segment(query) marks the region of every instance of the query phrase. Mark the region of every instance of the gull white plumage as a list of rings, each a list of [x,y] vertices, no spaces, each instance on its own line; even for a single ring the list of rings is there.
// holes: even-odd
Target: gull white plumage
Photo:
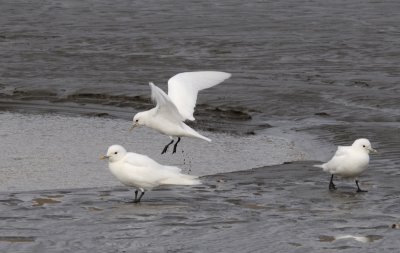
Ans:
[[[158,163],[147,156],[131,152],[127,152],[124,147],[117,145],[113,145],[108,148],[106,155],[101,157],[101,159],[108,159],[109,163],[109,168],[112,174],[122,183],[127,186],[136,187],[134,204],[140,202],[145,192],[161,185],[197,185],[201,183],[197,176],[182,174],[180,168],[173,166],[166,166]],[[137,198],[139,190],[141,191],[141,195]]]
[[[195,121],[193,115],[198,93],[201,90],[212,87],[220,83],[229,78],[231,74],[223,72],[213,71],[198,71],[196,72],[186,72],[177,74],[168,80],[168,95],[157,86],[150,82],[151,94],[152,99],[157,105],[153,108],[146,111],[137,113],[133,119],[133,125],[130,130],[136,127],[142,125],[149,127],[161,133],[170,137],[171,141],[164,148],[161,154],[165,153],[170,145],[174,143],[174,137],[178,137],[173,150],[175,154],[177,146],[180,141],[181,137],[189,137],[201,139],[210,142],[209,138],[203,136],[184,123],[185,120]]]
[[[329,172],[331,175],[329,186],[329,190],[336,190],[336,187],[333,181],[334,174],[335,175],[345,178],[355,178],[355,182],[357,186],[357,192],[367,192],[360,189],[359,184],[357,177],[363,172],[367,169],[369,162],[369,152],[378,152],[372,148],[371,144],[368,139],[361,138],[354,141],[354,143],[350,146],[338,146],[338,148],[331,160],[321,165],[313,165],[316,167],[322,168],[324,172]]]

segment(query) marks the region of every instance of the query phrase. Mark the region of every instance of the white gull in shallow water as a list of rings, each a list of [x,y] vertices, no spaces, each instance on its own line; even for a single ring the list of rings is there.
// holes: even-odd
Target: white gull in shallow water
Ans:
[[[108,148],[106,155],[101,157],[101,159],[108,159],[109,163],[109,169],[114,176],[125,185],[129,186],[136,187],[134,203],[138,203],[141,199],[146,191],[150,190],[155,187],[162,185],[197,185],[202,183],[197,178],[197,176],[187,175],[181,173],[181,169],[177,167],[161,165],[147,156],[126,151],[125,148],[119,145],[113,145]],[[141,191],[141,195],[137,199],[138,191],[139,189]]]
[[[332,173],[329,188],[331,190],[337,189],[333,181],[334,174],[335,175],[345,178],[355,178],[355,182],[357,186],[357,192],[366,192],[360,189],[359,184],[357,177],[368,167],[369,161],[369,153],[377,151],[371,147],[371,144],[368,139],[362,138],[357,140],[350,146],[339,146],[335,154],[331,160],[321,165],[315,165],[313,166],[321,168],[326,172]]]
[[[133,119],[133,125],[131,130],[136,127],[142,125],[149,127],[171,138],[171,142],[164,147],[162,154],[166,152],[168,148],[174,141],[173,137],[178,137],[173,150],[174,154],[181,137],[190,137],[202,139],[210,142],[210,139],[201,135],[183,122],[186,120],[194,121],[193,113],[196,105],[197,95],[200,90],[206,89],[214,86],[229,78],[231,74],[223,72],[213,71],[198,71],[196,72],[186,72],[177,74],[168,80],[168,95],[158,87],[150,82],[152,100],[156,103],[156,107],[146,111],[137,113]]]

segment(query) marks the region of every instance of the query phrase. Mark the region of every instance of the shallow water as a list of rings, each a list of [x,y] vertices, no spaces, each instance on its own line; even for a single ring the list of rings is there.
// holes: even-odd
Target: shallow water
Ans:
[[[5,252],[84,252],[89,250],[99,252],[167,252],[263,252],[267,251],[284,252],[334,251],[349,252],[376,252],[377,248],[386,252],[396,252],[398,248],[398,239],[399,231],[390,227],[398,217],[400,200],[398,187],[394,186],[397,179],[385,173],[378,174],[368,173],[363,177],[363,186],[370,192],[361,194],[356,193],[355,185],[337,181],[339,190],[332,192],[328,190],[328,177],[312,166],[312,162],[295,163],[203,177],[203,185],[192,187],[162,187],[154,191],[146,193],[141,204],[132,204],[133,192],[121,187],[106,187],[82,189],[5,193],[0,194],[1,226],[0,248]],[[352,239],[345,239],[347,235],[358,236],[362,242]]]
[[[218,133],[205,132],[204,134],[212,139],[212,143],[183,137],[178,147],[176,154],[172,154],[172,148],[166,155],[161,155],[162,148],[169,142],[169,138],[146,128],[138,128],[129,133],[131,122],[121,119],[109,119],[105,118],[69,116],[54,114],[34,114],[0,113],[0,134],[2,141],[0,148],[0,158],[3,162],[1,168],[0,191],[19,191],[53,189],[80,188],[120,185],[109,172],[107,162],[98,158],[106,153],[108,146],[115,144],[123,145],[128,151],[145,154],[163,164],[175,165],[180,167],[187,173],[201,176],[205,175],[239,170],[267,165],[279,164],[288,161],[313,159],[311,151],[298,146],[290,139],[271,135],[248,135],[242,136]]]
[[[184,4],[180,1],[55,1],[1,1],[0,68],[0,171],[1,213],[0,248],[6,252],[85,252],[89,249],[100,251],[180,252],[266,252],[302,252],[319,251],[376,252],[377,247],[386,252],[397,252],[399,247],[398,230],[389,229],[390,225],[399,222],[399,178],[400,128],[399,41],[400,6],[397,1],[362,1],[358,0],[326,2],[314,1],[191,1]],[[165,90],[168,78],[179,72],[206,69],[231,72],[233,77],[218,86],[200,92],[193,127],[212,139],[212,144],[185,138],[176,156],[158,154],[169,139],[144,128],[127,133],[133,114],[151,107],[148,82],[152,81]],[[127,149],[148,155],[162,163],[180,166],[187,173],[202,175],[225,173],[204,178],[205,185],[198,188],[163,188],[145,195],[145,202],[137,207],[124,202],[133,196],[118,184],[107,170],[107,165],[98,159],[108,146],[117,143],[124,145]],[[354,194],[354,183],[338,180],[339,192],[327,192],[328,175],[312,168],[312,162],[279,165],[249,172],[253,168],[293,161],[325,161],[333,154],[337,145],[349,145],[358,137],[368,137],[379,153],[371,157],[370,168],[359,179],[369,192],[365,194]],[[348,235],[357,236],[368,243],[344,238]],[[217,177],[227,179],[227,183],[216,183]]]

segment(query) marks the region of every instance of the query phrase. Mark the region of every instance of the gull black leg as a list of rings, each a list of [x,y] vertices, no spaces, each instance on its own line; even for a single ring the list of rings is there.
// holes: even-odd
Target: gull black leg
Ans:
[[[145,192],[143,191],[142,191],[140,196],[136,202],[137,203],[139,203],[141,200]]]
[[[337,189],[334,183],[333,184],[333,179],[334,175],[332,173],[329,185],[329,190],[336,190]]]
[[[177,146],[181,139],[179,136],[178,139],[174,146],[173,153],[176,153],[176,150]]]
[[[144,191],[141,191],[141,194],[138,199],[137,196],[139,191],[137,190],[135,190],[135,201],[134,199],[133,203],[139,203],[144,194]]]
[[[169,146],[175,141],[172,139],[171,142],[166,145],[163,150],[161,154],[167,153],[165,152],[167,151]]]
[[[358,180],[355,180],[358,190],[357,188],[357,192],[369,192],[365,190],[363,190],[359,187],[359,183]]]

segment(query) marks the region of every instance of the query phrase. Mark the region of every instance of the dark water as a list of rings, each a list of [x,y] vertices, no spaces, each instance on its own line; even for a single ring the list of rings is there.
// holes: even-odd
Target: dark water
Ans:
[[[201,107],[213,110],[217,107],[237,110],[252,115],[256,120],[318,118],[315,114],[326,112],[332,119],[350,121],[375,121],[398,122],[400,112],[398,100],[399,89],[399,18],[397,14],[400,4],[396,1],[333,1],[327,3],[310,1],[251,1],[245,4],[240,1],[220,2],[191,1],[184,4],[179,1],[72,1],[43,1],[39,3],[28,1],[2,1],[0,22],[2,29],[0,41],[2,100],[37,100],[105,104],[121,107],[132,106],[129,111],[141,109],[140,104],[147,107],[149,90],[148,82],[152,81],[164,88],[168,78],[179,72],[206,69],[220,70],[233,73],[233,78],[221,85],[203,92],[199,98]]]
[[[0,194],[0,202],[2,213],[0,219],[0,248],[5,252],[188,252],[375,252],[378,248],[384,252],[397,252],[399,230],[390,228],[399,213],[399,189],[395,186],[397,179],[385,174],[375,175],[367,173],[364,186],[375,194],[356,194],[354,185],[338,184],[340,188],[336,193],[330,193],[327,189],[327,178],[317,169],[311,167],[312,163],[303,162],[255,169],[227,174],[219,174],[202,178],[204,185],[193,187],[164,187],[146,194],[141,204],[132,204],[133,191],[128,191],[124,188],[98,188]],[[338,239],[345,235],[360,236],[366,242],[360,242],[353,239]]]
[[[367,251],[372,249],[357,241],[331,239],[340,234],[364,235],[371,239],[368,245],[396,253],[399,243],[393,239],[398,230],[386,230],[391,223],[399,222],[399,196],[398,192],[400,140],[400,15],[400,2],[396,1],[215,1],[71,1],[0,1],[0,104],[1,116],[0,131],[1,144],[3,202],[1,209],[5,218],[15,211],[16,218],[4,219],[0,239],[0,245],[11,252],[54,251],[64,249],[76,252],[94,247],[99,239],[107,243],[105,253],[116,247],[122,252],[140,248],[144,252],[187,251],[263,252],[267,249],[285,252],[308,252],[312,250],[343,250],[351,252]],[[18,181],[26,182],[29,177],[15,169],[21,167],[28,170],[36,181],[28,185],[41,185],[38,175],[57,176],[59,172],[45,173],[53,164],[43,152],[51,149],[59,162],[69,161],[58,166],[64,178],[78,178],[67,173],[69,168],[79,168],[82,164],[67,160],[78,152],[75,143],[90,144],[78,161],[91,160],[115,140],[136,149],[137,141],[106,131],[94,117],[105,117],[105,126],[115,126],[121,133],[135,112],[151,107],[148,82],[153,81],[165,90],[168,78],[179,72],[208,69],[230,72],[234,76],[222,84],[200,93],[195,126],[221,143],[204,158],[195,153],[197,144],[186,141],[189,152],[178,157],[158,158],[165,163],[177,163],[196,174],[196,163],[208,159],[213,173],[229,171],[220,158],[233,149],[231,162],[246,170],[264,165],[296,160],[325,160],[331,155],[336,145],[348,145],[358,137],[367,137],[381,153],[371,158],[371,167],[361,181],[366,180],[369,192],[363,195],[348,193],[329,194],[326,190],[325,174],[316,172],[308,179],[300,177],[307,175],[308,167],[297,174],[283,166],[277,179],[289,178],[290,184],[277,180],[258,187],[267,193],[252,196],[250,205],[261,205],[261,209],[243,207],[251,187],[241,185],[240,180],[253,180],[251,173],[237,174],[244,178],[232,177],[233,182],[223,194],[205,186],[205,196],[214,195],[210,199],[193,202],[200,190],[174,189],[175,194],[188,194],[183,198],[161,199],[165,191],[160,190],[133,214],[131,206],[118,201],[127,192],[110,190],[111,197],[104,200],[97,197],[101,189],[91,188],[87,192],[75,189],[69,194],[57,193],[62,201],[32,208],[32,199],[52,195],[44,192],[16,193],[15,201],[9,205],[10,191],[22,191]],[[96,168],[89,161],[79,179],[76,185],[98,183],[110,184],[100,175],[85,182]],[[34,138],[30,141],[26,121],[45,141],[58,140],[48,149]],[[145,153],[156,156],[155,146],[161,147],[165,139],[160,138],[143,146]],[[87,206],[103,209],[98,213],[87,209],[83,198],[90,202]],[[93,227],[89,223],[105,217],[110,219]],[[43,242],[47,232],[54,236],[49,244]],[[16,112],[31,113],[35,116],[11,115]],[[44,162],[36,158],[41,151],[46,157]],[[195,239],[200,237],[207,241],[210,248]],[[53,188],[71,188],[69,182]],[[159,245],[149,242],[155,238],[162,238]],[[155,224],[166,229],[146,229]],[[142,131],[132,136],[151,136]],[[90,135],[91,140],[72,139]],[[101,231],[99,235],[91,235],[91,229]],[[92,141],[94,133],[99,133],[98,141]],[[211,208],[200,208],[205,200]],[[144,238],[132,244],[132,237]],[[116,205],[123,211],[114,215]],[[20,226],[32,228],[27,234]],[[261,158],[260,151],[265,150],[265,159]],[[87,220],[87,227],[78,225]],[[91,158],[90,149],[97,153]],[[185,216],[187,211],[196,218]],[[208,148],[199,144],[202,151]],[[90,213],[100,214],[91,218]],[[43,227],[36,226],[43,221]]]

